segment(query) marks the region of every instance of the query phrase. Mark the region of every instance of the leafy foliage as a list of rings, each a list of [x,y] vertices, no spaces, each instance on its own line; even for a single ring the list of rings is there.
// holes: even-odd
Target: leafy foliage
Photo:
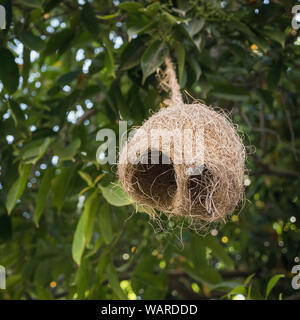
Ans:
[[[289,281],[291,267],[299,260],[299,151],[299,87],[300,43],[296,31],[291,28],[291,2],[281,1],[174,1],[63,1],[55,0],[35,1],[1,0],[7,9],[8,27],[0,33],[0,264],[7,268],[7,290],[0,292],[1,297],[7,299],[131,299],[198,298],[257,299],[285,297],[294,293]],[[159,92],[155,74],[168,53],[176,63],[181,87],[187,90],[186,100],[191,101],[190,95],[205,102],[229,110],[244,136],[250,154],[247,161],[248,173],[245,179],[247,200],[239,215],[233,214],[231,222],[203,238],[191,230],[181,229],[181,223],[160,217],[167,230],[162,231],[145,212],[145,208],[133,204],[117,185],[114,166],[100,165],[96,160],[96,134],[99,128],[111,128],[117,132],[119,119],[128,120],[132,126],[140,125],[163,102],[164,94]]]

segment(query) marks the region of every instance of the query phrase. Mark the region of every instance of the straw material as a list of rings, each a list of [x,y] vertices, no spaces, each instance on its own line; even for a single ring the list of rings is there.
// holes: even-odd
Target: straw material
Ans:
[[[185,216],[191,217],[194,224],[203,225],[226,220],[226,216],[232,212],[243,197],[244,190],[245,150],[243,143],[230,119],[221,111],[217,111],[212,108],[200,103],[190,104],[183,104],[173,65],[170,60],[166,59],[166,70],[160,79],[161,87],[170,92],[170,99],[164,102],[169,105],[150,117],[135,133],[123,149],[120,155],[118,166],[118,175],[124,189],[137,203],[163,212],[170,215]],[[197,148],[196,144],[202,136],[202,142],[203,162],[200,171],[190,169],[200,169],[195,164],[195,155],[189,163],[184,162],[178,163],[177,159],[185,156],[185,151],[179,143],[181,135],[186,129],[191,130],[190,146],[193,156]],[[158,154],[156,163],[150,163],[151,151]],[[172,132],[174,137],[170,140],[162,138],[166,132]],[[149,141],[156,141],[156,147],[149,146]],[[200,129],[202,133],[201,137],[198,134]],[[165,163],[165,159],[169,159],[169,163]]]

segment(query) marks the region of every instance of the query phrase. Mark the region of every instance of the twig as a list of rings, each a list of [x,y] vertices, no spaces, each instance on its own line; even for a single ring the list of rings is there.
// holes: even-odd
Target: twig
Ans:
[[[125,219],[122,225],[118,235],[115,239],[110,246],[107,251],[105,251],[94,261],[92,262],[95,263],[96,263],[105,256],[112,252],[112,251],[114,248],[118,243],[125,229],[127,223],[127,219]]]
[[[77,121],[77,125],[79,125],[83,124],[83,122],[93,116],[98,113],[98,110],[96,109],[90,109],[92,110],[87,110],[82,117],[80,117]]]
[[[255,274],[259,274],[261,270],[259,269],[255,270],[246,270],[226,271],[228,270],[219,271],[219,272],[223,278],[229,279],[230,278],[247,277],[252,274],[255,273]],[[183,270],[170,270],[167,274],[171,277],[179,278],[180,277],[189,277],[189,275]]]
[[[268,174],[280,177],[288,178],[299,179],[300,177],[300,173],[296,171],[283,169],[279,169],[273,166],[271,166],[269,167],[261,163],[258,165],[262,168],[254,173],[257,175],[266,174]]]
[[[284,300],[300,300],[300,292],[295,294],[294,294],[286,297]]]

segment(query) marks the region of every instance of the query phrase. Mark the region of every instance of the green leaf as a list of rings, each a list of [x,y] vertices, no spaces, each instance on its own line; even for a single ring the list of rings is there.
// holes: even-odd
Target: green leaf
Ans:
[[[113,77],[115,77],[115,66],[114,62],[113,51],[110,43],[108,39],[106,38],[104,38],[105,48],[106,48],[105,57],[105,65],[107,69],[108,74]]]
[[[247,295],[247,290],[244,286],[240,285],[242,286],[238,286],[236,287],[228,293],[228,296],[234,295],[241,294],[245,296]]]
[[[45,46],[45,42],[39,37],[30,32],[26,32],[28,33],[21,33],[20,35],[20,39],[23,43],[26,46],[30,49],[37,51],[39,51],[43,50]]]
[[[202,70],[200,65],[197,59],[192,55],[188,55],[188,58],[187,59],[194,72],[196,77],[196,81],[198,81],[202,73]]]
[[[161,11],[162,13],[162,18],[164,18],[166,11],[164,11],[161,5],[162,4],[158,2],[160,1],[152,1],[152,3],[141,9],[139,9],[139,12],[144,12],[146,15],[152,17],[150,18],[154,18],[159,14],[159,10],[162,9]]]
[[[53,184],[53,188],[51,189],[52,193],[52,203],[58,210],[60,212],[63,206],[64,202],[65,195],[68,189],[69,184],[73,173],[74,167],[64,167],[66,168],[62,168],[61,173],[57,176],[55,178]]]
[[[95,216],[98,211],[101,200],[99,196],[99,192],[100,191],[96,190],[94,192],[85,202],[83,214],[84,218],[84,229],[85,245],[89,244],[91,240],[94,228]]]
[[[35,212],[34,215],[33,220],[36,226],[38,227],[40,218],[44,211],[46,203],[47,196],[51,186],[50,184],[52,179],[54,176],[55,172],[55,168],[50,168],[45,171],[45,172],[40,185],[36,200]]]
[[[151,20],[148,24],[144,24],[141,20],[139,24],[133,26],[128,28],[127,31],[128,37],[131,38],[132,38],[137,35],[143,33],[155,24],[155,20],[152,21]]]
[[[193,235],[190,241],[190,245],[183,253],[184,256],[189,260],[193,262],[193,266],[197,269],[201,269],[202,270],[203,268],[208,266],[206,256],[206,247],[202,237],[200,237]]]
[[[106,268],[106,271],[107,277],[112,289],[116,295],[117,295],[120,300],[126,300],[128,299],[124,292],[122,290],[120,286],[120,284],[117,273],[112,263],[109,263]]]
[[[119,11],[113,14],[107,15],[98,15],[97,13],[96,17],[102,20],[110,20],[116,18],[120,13]]]
[[[87,259],[95,255],[99,256],[99,250],[101,246],[102,246],[104,241],[103,241],[102,237],[98,237],[98,238],[95,243],[94,245],[93,243],[93,248],[85,255],[85,259]]]
[[[154,18],[146,14],[146,13],[145,9],[141,9],[137,11],[139,12],[133,12],[133,11],[128,14],[127,23],[126,21],[127,27],[127,32],[129,39],[133,38],[136,35],[140,35],[143,33],[156,23],[157,23],[157,19]]]
[[[77,270],[75,277],[76,291],[78,294],[78,299],[83,299],[86,297],[85,294],[87,286],[88,286],[92,275],[91,274],[89,271],[90,270],[89,265],[89,261],[86,259],[82,259],[78,269]]]
[[[145,50],[145,45],[144,47],[142,40],[141,42],[139,38],[138,39],[132,40],[126,47],[121,56],[121,64],[120,69],[123,70],[127,70],[139,65],[142,55]]]
[[[72,160],[76,154],[81,145],[81,141],[79,138],[75,138],[71,143],[66,146],[64,146],[60,140],[53,146],[54,152],[60,159],[65,160]]]
[[[44,51],[42,52],[46,55],[50,55],[53,54],[57,52],[60,55],[66,51],[69,47],[75,35],[73,29],[65,29],[61,31],[52,36],[49,40]]]
[[[72,256],[75,262],[79,265],[81,261],[82,255],[84,251],[85,246],[89,244],[91,240],[94,228],[95,216],[98,210],[101,201],[98,190],[95,190],[86,200],[84,205],[84,209],[79,219],[74,236],[73,240],[72,249]]]
[[[93,181],[91,176],[87,173],[83,171],[78,171],[79,176],[80,175],[83,180],[87,182],[88,186],[91,186],[89,187],[93,186]]]
[[[204,19],[193,19],[193,20],[189,22],[185,28],[187,32],[191,38],[199,32],[200,32],[203,27],[204,27],[205,21]]]
[[[20,283],[22,282],[22,274],[15,274],[8,276],[6,282],[6,288],[10,290]]]
[[[20,0],[20,3],[24,4],[24,5],[29,7],[32,8],[40,8],[42,4],[42,1],[38,0]]]
[[[43,8],[46,13],[50,12],[50,11],[56,7],[62,2],[64,1],[62,0],[47,0],[43,2]]]
[[[161,19],[169,23],[171,26],[181,22],[181,20],[177,19],[177,17],[172,15],[166,11],[162,11],[164,12],[161,15]],[[158,3],[158,8],[154,11],[155,10],[152,10],[156,13],[153,14],[158,14],[155,11],[160,10],[159,9],[159,5]],[[153,5],[155,5],[154,3]]]
[[[46,260],[43,260],[41,259],[37,266],[34,277],[34,283],[44,287],[48,287],[50,283],[52,280],[52,268],[51,261],[50,259]]]
[[[210,286],[210,290],[212,291],[215,290],[222,291],[230,289],[236,289],[234,288],[242,286],[242,284],[238,282],[234,281],[223,281],[225,282],[221,282],[215,285]]]
[[[168,283],[167,279],[166,272],[161,272],[157,273],[155,271],[159,262],[157,257],[152,256],[147,250],[139,261],[132,274],[131,283],[132,287],[136,294],[139,294],[140,289],[144,289],[143,299],[148,299],[152,298],[159,299],[163,299],[166,293],[168,287]]]
[[[139,212],[147,213],[150,216],[154,216],[155,214],[155,210],[147,206],[141,205],[137,203],[133,203],[133,206],[136,211]]]
[[[184,270],[189,276],[197,281],[198,281],[205,284],[212,285],[219,283],[223,281],[221,276],[217,271],[212,268],[208,266],[205,266],[200,269],[198,268],[192,267],[186,263],[183,263],[182,266]]]
[[[30,174],[31,166],[30,164],[25,164],[22,168],[20,174],[19,178],[18,178],[9,190],[7,195],[6,206],[9,216],[15,206],[17,201],[22,195],[26,187],[27,182],[29,174]]]
[[[109,203],[114,206],[123,206],[128,205],[134,202],[124,191],[119,184],[113,183],[111,183],[107,186],[103,186],[99,185],[100,190],[101,189],[103,196],[107,201]]]
[[[77,79],[78,76],[80,72],[78,70],[76,71],[72,71],[62,75],[58,78],[57,83],[60,85],[64,85],[68,84],[74,80]]]
[[[280,80],[281,74],[281,70],[282,66],[281,62],[280,62],[273,65],[272,64],[271,70],[268,72],[267,77],[267,81],[268,87],[271,91],[272,90],[276,89]]]
[[[103,273],[108,263],[110,262],[109,247],[105,247],[107,248],[104,248],[99,259],[99,261],[97,265],[97,272],[98,276],[102,281],[103,277]]]
[[[168,52],[168,48],[165,42],[157,41],[155,41],[155,42],[151,44],[147,50],[144,53],[141,60],[141,66],[143,73],[143,83],[144,83],[148,76],[155,72],[160,65],[164,62],[164,58],[167,56]]]
[[[46,286],[50,283],[48,282],[42,286],[40,285],[36,285],[36,292],[39,299],[44,300],[54,300],[53,295],[50,290],[49,286]],[[47,271],[49,272],[47,273],[51,275],[51,272]],[[48,279],[49,281],[49,278]],[[51,279],[50,280],[51,282]]]
[[[112,218],[110,213],[109,206],[107,203],[104,203],[100,208],[98,218],[100,231],[105,243],[108,244],[110,244],[113,238],[113,233],[112,229],[111,218]]]
[[[246,287],[248,285],[256,274],[254,273],[250,275],[249,275],[245,281],[244,284]]]
[[[143,8],[142,4],[141,4],[137,2],[131,1],[127,1],[129,2],[123,2],[119,4],[119,7],[124,10],[132,12],[136,12],[137,11],[141,8]]]
[[[93,35],[97,37],[99,34],[99,24],[95,14],[94,11],[93,7],[87,2],[84,5],[81,13],[83,22],[84,22],[85,26],[89,32]]]
[[[285,33],[280,30],[269,27],[270,28],[265,28],[262,32],[262,34],[277,42],[284,48],[285,44]]]
[[[1,49],[0,47],[0,79],[3,84],[4,88],[6,89],[9,94],[13,94],[17,89],[19,84],[19,70],[17,64],[16,64],[14,55],[7,49],[2,47]]]
[[[268,281],[266,292],[265,299],[269,299],[268,298],[272,290],[276,284],[280,279],[285,277],[285,275],[283,274],[279,274],[274,276]]]
[[[267,41],[259,37],[244,23],[236,18],[232,18],[234,19],[230,19],[230,21],[226,22],[231,29],[238,30],[248,35],[251,40],[259,47],[265,52],[268,51],[269,47]]]
[[[18,124],[22,125],[22,122],[25,121],[25,117],[23,111],[21,110],[19,105],[15,100],[12,99],[8,100],[8,106],[11,111],[11,114],[17,128]]]
[[[26,47],[24,47],[23,52],[23,64],[22,73],[23,82],[22,84],[24,89],[27,86],[30,69],[31,65],[30,56],[31,50]]]
[[[186,258],[187,260],[193,263],[183,262],[181,265],[187,274],[191,277],[197,281],[211,285],[216,284],[223,281],[223,280],[219,272],[209,266],[206,257],[206,246],[205,239],[196,235],[192,235],[190,242],[190,246],[186,248],[186,250],[182,253]]]
[[[41,139],[34,141],[31,142],[25,145],[23,149],[22,158],[25,163],[30,164],[28,163],[34,164],[43,156],[48,149],[49,145],[50,146],[54,139],[49,137],[44,138],[46,139]]]
[[[96,56],[92,61],[92,63],[90,67],[89,68],[89,74],[92,75],[97,73],[103,69],[104,65],[104,60],[105,54],[106,53],[102,52]],[[94,87],[90,86],[88,90],[89,91]],[[99,92],[99,88],[97,85],[97,92]]]
[[[74,234],[72,246],[72,256],[74,260],[77,264],[79,266],[80,264],[82,255],[84,251],[85,245],[84,226],[84,216],[82,213],[79,220]]]

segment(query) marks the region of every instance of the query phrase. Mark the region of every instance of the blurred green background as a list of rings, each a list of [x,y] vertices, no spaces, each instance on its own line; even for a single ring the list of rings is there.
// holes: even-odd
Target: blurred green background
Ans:
[[[300,292],[291,287],[292,267],[298,264],[300,255],[299,202],[300,177],[299,166],[300,149],[299,130],[300,39],[298,30],[292,29],[292,8],[298,1],[236,1],[107,1],[15,0],[0,0],[7,13],[7,28],[0,31],[0,261],[7,271],[6,290],[0,290],[0,299],[300,299]],[[181,229],[181,222],[161,216],[164,231],[139,207],[129,201],[120,189],[112,187],[116,180],[116,166],[100,165],[96,160],[96,151],[100,144],[96,139],[97,130],[109,127],[118,132],[118,120],[128,120],[131,126],[140,125],[153,111],[158,110],[166,94],[159,92],[155,72],[162,64],[166,55],[170,55],[177,66],[177,74],[182,90],[210,105],[227,110],[243,136],[247,147],[246,204],[234,213],[226,225],[213,228],[204,237],[189,229]],[[191,102],[189,95],[184,93],[185,102]]]

